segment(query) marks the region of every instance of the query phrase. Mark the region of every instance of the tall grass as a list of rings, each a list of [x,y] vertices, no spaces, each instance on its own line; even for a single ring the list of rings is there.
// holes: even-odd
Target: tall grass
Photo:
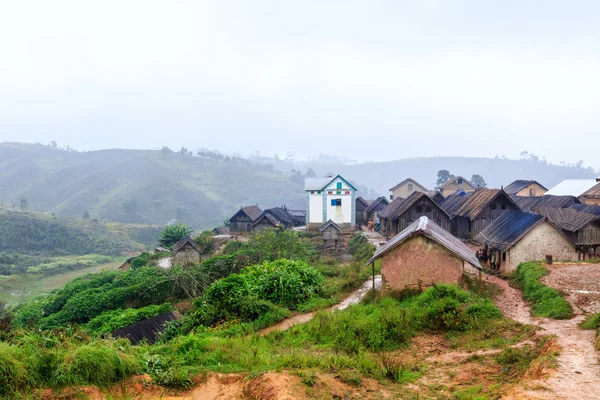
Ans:
[[[522,289],[524,300],[532,302],[532,314],[536,316],[555,319],[570,319],[573,315],[573,311],[570,305],[562,296],[560,292],[541,283],[539,279],[546,275],[548,272],[542,265],[536,262],[527,262],[519,265],[511,278],[512,282],[517,286]]]

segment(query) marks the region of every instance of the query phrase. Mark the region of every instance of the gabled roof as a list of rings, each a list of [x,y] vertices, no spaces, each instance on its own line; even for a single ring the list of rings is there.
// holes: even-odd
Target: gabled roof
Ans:
[[[177,311],[173,311],[168,313],[163,314],[143,320],[129,326],[115,330],[112,334],[113,337],[128,338],[133,345],[136,345],[144,339],[145,339],[151,344],[155,343],[161,333],[165,331],[167,322],[182,318],[182,315]]]
[[[393,191],[405,184],[411,182],[426,192],[429,190],[415,180],[411,178],[407,178],[393,187],[389,189],[389,191]]]
[[[383,196],[381,196],[368,205],[368,207],[364,210],[365,214],[369,214],[370,212],[375,211],[379,208],[380,209],[384,209],[389,203],[389,201]]]
[[[581,196],[591,198],[600,198],[600,183],[597,183],[596,185],[584,192]]]
[[[442,208],[425,193],[421,192],[413,192],[410,196],[401,202],[399,202],[395,208],[390,212],[386,219],[389,219],[393,221],[397,221],[408,209],[418,201],[424,198],[431,202],[431,205],[439,209],[442,213],[447,214],[445,210]]]
[[[441,207],[450,217],[454,217],[456,212],[467,200],[472,194],[474,192],[469,192],[465,194],[458,194],[458,193],[447,196],[440,205]]]
[[[257,205],[251,205],[253,206],[249,206],[241,207],[230,219],[230,220],[240,213],[242,213],[249,217],[252,221],[254,221],[261,215],[262,211]]]
[[[477,241],[489,245],[502,251],[506,251],[516,244],[520,240],[530,231],[545,220],[543,216],[531,213],[520,211],[509,210],[503,214],[497,219],[481,231],[476,238]]]
[[[256,219],[251,226],[253,227],[259,224],[263,219],[267,219],[267,220],[270,224],[274,226],[278,226],[280,222],[273,215],[269,213],[264,212],[261,216]]]
[[[322,232],[329,227],[332,227],[341,232],[341,228],[334,222],[330,219],[321,226],[320,231]]]
[[[435,201],[436,198],[440,200],[441,201],[443,201],[444,198],[438,190],[429,190],[431,191],[427,191],[426,194]]]
[[[592,222],[598,220],[597,216],[583,212],[580,212],[571,208],[553,208],[542,207],[533,211],[543,216],[554,225],[561,229],[571,232],[575,232],[583,228]]]
[[[390,251],[396,248],[409,239],[418,235],[422,235],[438,243],[455,255],[465,261],[477,268],[482,269],[480,264],[472,250],[464,243],[426,217],[422,216],[398,234],[387,243],[376,251],[376,252],[366,264],[370,264]]]
[[[522,196],[510,195],[511,199],[517,204],[522,211],[526,211],[528,212],[536,208],[542,207],[561,208],[566,208],[575,203],[579,203],[579,200],[573,196],[555,196],[546,194],[546,195],[540,197],[532,196]]]
[[[595,215],[600,218],[600,206],[592,205],[587,205],[576,203],[577,204],[572,204],[569,208],[575,209],[578,211],[587,213]]]
[[[566,179],[561,182],[549,190],[545,195],[555,195],[559,196],[568,195],[578,197],[595,186],[598,182],[594,179]]]
[[[463,184],[467,184],[474,188],[475,189],[476,187],[470,181],[461,176],[456,176],[449,179],[445,182],[439,185],[438,188],[438,189],[442,189],[450,185],[460,178],[461,179],[463,180]]]
[[[381,219],[390,219],[394,216],[401,205],[407,199],[398,197],[399,198],[396,198],[384,208],[380,214]]]
[[[336,175],[335,177],[305,178],[305,191],[312,191],[316,190],[321,191],[332,182],[337,179],[340,179],[350,186],[353,190],[357,191],[358,189],[347,180],[340,175]]]
[[[173,248],[172,252],[175,253],[179,251],[184,245],[189,244],[195,249],[199,252],[201,252],[201,250],[197,244],[194,240],[192,240],[190,236],[186,236],[177,242],[173,247]]]
[[[547,191],[548,189],[535,180],[515,180],[515,181],[504,187],[504,191],[510,195],[511,195],[515,194],[523,189],[527,188],[529,185],[536,184],[543,188],[543,189]]]
[[[518,206],[502,189],[495,189],[479,188],[474,191],[460,207],[456,210],[454,215],[467,218],[471,220],[475,218],[494,200],[499,197],[504,197],[519,210]]]
[[[360,196],[359,195],[356,199],[357,204],[358,202],[362,203],[365,207],[365,208],[369,206],[371,202],[367,200]]]

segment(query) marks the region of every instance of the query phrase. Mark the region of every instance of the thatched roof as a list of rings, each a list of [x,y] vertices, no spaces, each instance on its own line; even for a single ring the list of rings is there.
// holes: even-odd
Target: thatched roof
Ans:
[[[480,264],[472,250],[467,245],[444,229],[426,217],[422,216],[402,231],[380,248],[376,252],[367,263],[367,265],[382,257],[387,253],[396,248],[411,238],[419,235],[423,235],[429,239],[438,243],[456,256],[467,262],[477,268],[482,269]]]
[[[498,249],[502,251],[506,251],[513,246],[534,228],[545,220],[544,216],[526,212],[509,210],[502,215],[479,233],[476,240],[482,243]]]
[[[189,244],[196,250],[201,253],[201,250],[197,243],[188,236],[187,236],[179,240],[173,247],[172,253],[177,253],[181,248],[187,244]]]

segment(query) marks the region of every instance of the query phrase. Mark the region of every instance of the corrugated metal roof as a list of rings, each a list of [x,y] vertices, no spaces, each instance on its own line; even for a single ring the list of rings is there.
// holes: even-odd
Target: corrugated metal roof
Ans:
[[[480,232],[476,239],[478,241],[503,251],[507,250],[513,246],[523,237],[536,226],[540,223],[544,221],[544,217],[536,214],[519,211],[509,210],[502,214],[501,216]]]
[[[373,211],[382,210],[389,204],[389,202],[384,196],[380,196],[382,197],[379,197],[370,204],[368,206],[364,211],[366,215]]]
[[[496,189],[478,188],[470,195],[462,205],[456,209],[454,215],[464,217],[470,219],[474,219],[494,200],[499,197],[504,197],[517,208],[519,208],[510,197],[502,189]]]
[[[476,187],[472,183],[461,176],[456,176],[449,179],[445,182],[439,185],[438,188],[441,189],[442,189],[448,186],[456,181],[456,180],[461,179],[462,179],[463,183],[461,184],[466,184],[471,186],[474,190]]]
[[[549,190],[545,195],[550,195],[561,196],[568,195],[578,197],[596,185],[597,183],[595,179],[568,179],[564,180]]]
[[[549,190],[546,188],[538,182],[534,180],[515,180],[515,181],[504,187],[504,191],[509,194],[511,195],[515,194],[523,189],[527,188],[529,185],[533,184],[537,184],[543,188],[545,190]]]
[[[595,215],[581,212],[571,208],[551,208],[544,207],[533,210],[547,219],[553,224],[561,229],[571,232],[574,232],[583,228],[599,218]]]
[[[575,209],[578,211],[587,213],[595,215],[600,218],[600,206],[592,205],[576,204],[572,204],[569,208]]]
[[[522,211],[526,211],[528,212],[536,208],[542,207],[561,208],[566,208],[575,203],[579,203],[579,200],[573,196],[561,196],[545,195],[541,197],[529,196],[518,196],[512,195],[511,198],[519,207]]]
[[[415,180],[411,178],[407,178],[393,187],[389,189],[389,191],[393,191],[400,187],[406,183],[410,182],[409,181],[416,185],[424,191],[426,192],[429,190]]]
[[[444,200],[440,205],[444,210],[450,217],[454,217],[456,211],[468,198],[474,192],[469,192],[462,194],[454,194],[447,196]]]
[[[477,268],[482,269],[480,264],[472,250],[464,243],[455,237],[447,231],[428,219],[426,216],[422,216],[376,251],[372,258],[366,263],[368,264],[373,262],[395,248],[399,246],[407,240],[418,235],[422,235],[438,243],[460,258]]]

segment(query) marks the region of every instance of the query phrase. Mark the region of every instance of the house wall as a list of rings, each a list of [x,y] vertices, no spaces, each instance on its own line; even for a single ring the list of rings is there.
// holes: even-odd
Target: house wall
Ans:
[[[599,198],[581,197],[579,199],[582,204],[589,205],[600,205],[600,200]]]
[[[250,232],[253,221],[245,213],[241,212],[230,219],[230,232],[237,233]]]
[[[196,264],[200,263],[201,257],[199,252],[195,248],[188,244],[186,244],[176,253],[174,254],[173,259],[173,265],[184,265]]]
[[[406,289],[415,289],[428,287],[433,283],[456,283],[460,281],[463,275],[463,260],[454,255],[441,245],[419,234],[403,243],[383,256],[381,269],[384,291],[400,291]]]
[[[260,232],[266,229],[272,229],[276,228],[267,218],[263,218],[255,224],[252,228],[253,232]]]
[[[507,273],[513,272],[520,263],[529,261],[540,260],[544,260],[547,255],[552,255],[554,261],[564,261],[577,260],[577,253],[574,245],[568,240],[553,226],[545,220],[526,235],[514,246],[507,252],[506,261],[502,259],[500,267],[501,271]]]
[[[516,196],[530,196],[541,197],[548,191],[545,189],[540,185],[536,183],[532,184],[531,184],[525,188],[516,193]],[[535,194],[531,194],[530,190],[534,190]]]
[[[364,225],[366,222],[366,218],[364,212],[367,207],[361,203],[357,201],[355,201],[355,212],[356,216],[355,219],[355,223],[358,225]]]
[[[507,199],[503,196],[499,196],[484,209],[477,217],[472,220],[464,217],[456,216],[452,222],[453,225],[451,231],[457,237],[465,239],[473,239],[484,229],[508,210],[517,210],[517,208]]]
[[[320,224],[327,222],[323,220],[323,194],[309,194],[308,206],[307,215],[307,223]]]
[[[447,186],[442,189],[440,189],[440,193],[445,197],[446,197],[457,192],[462,189],[463,191],[467,192],[471,192],[475,191],[476,188],[475,188],[471,185],[467,183],[463,180],[463,183],[459,185],[456,181]]]
[[[408,196],[414,192],[425,192],[423,189],[413,182],[407,182],[393,191],[392,190],[392,195],[391,200],[392,200],[399,197],[403,198],[407,198]],[[412,184],[412,190],[410,189],[409,188],[409,184]]]
[[[332,226],[327,227],[322,233],[322,236],[323,240],[340,240],[341,238],[341,232]]]
[[[322,190],[320,194],[316,191],[307,191],[307,195],[308,199],[307,204],[307,230],[312,231],[319,230],[322,224],[330,219],[335,222],[344,230],[350,230],[354,228],[356,221],[356,191],[347,183],[342,179],[338,177],[331,182]],[[330,201],[334,199],[341,199],[341,206],[332,206]]]
[[[442,212],[438,205],[428,197],[424,196],[403,213],[395,223],[390,220],[383,221],[384,231],[387,236],[394,236],[406,228],[412,223],[422,216],[427,216],[429,220],[433,221],[444,229],[450,232],[450,222],[448,216]]]

